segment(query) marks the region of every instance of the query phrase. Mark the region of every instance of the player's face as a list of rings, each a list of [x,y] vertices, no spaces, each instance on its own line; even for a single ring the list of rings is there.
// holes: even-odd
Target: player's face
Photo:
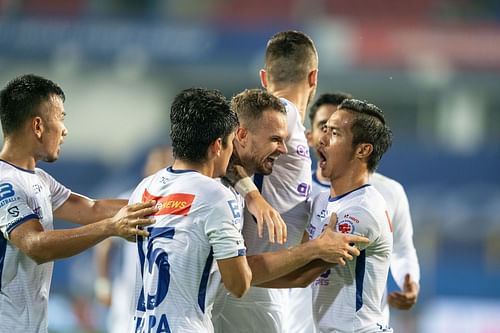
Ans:
[[[346,174],[349,170],[354,160],[354,149],[352,145],[353,136],[351,129],[354,119],[353,114],[343,110],[337,110],[331,115],[323,129],[323,134],[320,140],[320,146],[318,149],[319,161],[319,165],[321,169],[322,176],[328,178],[332,181]]]
[[[336,105],[328,104],[323,104],[318,108],[312,123],[311,128],[310,140],[309,144],[315,149],[316,153],[320,145],[320,140],[323,134],[323,128],[334,111],[336,111],[337,107]],[[317,155],[318,160],[320,155]]]
[[[53,95],[46,101],[42,104],[43,124],[43,132],[41,136],[41,141],[42,147],[40,159],[47,162],[55,162],[59,157],[61,144],[63,144],[64,138],[68,133],[64,123],[65,114],[63,102],[60,97]]]
[[[224,145],[221,149],[220,155],[216,164],[214,177],[222,177],[226,174],[226,170],[231,156],[233,152],[233,141],[235,136],[235,132],[234,130],[226,139],[226,144],[224,148]]]
[[[260,119],[258,120],[254,130],[248,132],[249,146],[248,152],[245,157],[245,163],[250,169],[265,175],[271,174],[274,163],[279,156],[287,153],[287,149],[285,143],[288,134],[287,127],[287,121],[286,114],[274,111],[264,111]]]

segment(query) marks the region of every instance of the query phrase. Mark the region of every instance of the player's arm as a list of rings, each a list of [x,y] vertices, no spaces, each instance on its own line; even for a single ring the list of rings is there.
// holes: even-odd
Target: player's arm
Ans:
[[[314,281],[324,272],[328,269],[336,265],[319,259],[312,261],[306,265],[286,275],[273,280],[258,285],[259,287],[272,288],[304,288],[311,284]]]
[[[264,223],[266,224],[269,236],[269,240],[271,243],[278,242],[280,245],[287,241],[287,229],[285,224],[278,211],[271,206],[262,196],[250,177],[249,177],[236,154],[233,153],[224,178],[245,198],[245,202],[248,210],[256,219],[258,231],[258,235],[261,239],[263,236]]]
[[[117,214],[110,218],[104,219],[94,223],[75,228],[63,230],[44,230],[38,219],[39,218],[31,218],[19,224],[9,232],[9,240],[24,253],[30,257],[39,264],[57,259],[69,257],[77,254],[96,244],[106,238],[112,236],[119,236],[125,238],[131,238],[137,235],[147,236],[148,232],[136,228],[136,226],[143,226],[151,224],[155,221],[144,217],[154,213],[158,210],[154,208],[154,201],[136,204],[123,207]]]
[[[227,259],[217,260],[218,267],[224,284],[225,288],[232,293],[235,297],[239,298],[243,296],[247,291],[249,289],[252,278],[252,272],[249,267],[245,256],[237,256]]]
[[[329,224],[319,237],[310,241],[306,241],[299,245],[291,248],[275,252],[264,253],[248,257],[249,264],[252,269],[253,277],[252,284],[262,286],[263,283],[275,280],[280,277],[288,275],[285,279],[279,281],[280,287],[294,287],[306,285],[313,281],[316,277],[333,264],[339,264],[344,265],[348,260],[352,260],[354,256],[358,256],[361,252],[353,245],[357,244],[360,245],[370,242],[367,238],[359,236],[339,233],[334,231],[337,220],[336,214],[332,214]],[[305,231],[303,240],[307,240],[308,236]],[[303,276],[304,280],[298,282],[297,279]],[[281,284],[285,281],[289,282],[289,284]],[[309,265],[310,261],[314,263]],[[277,283],[272,285],[276,287]]]
[[[393,307],[402,310],[406,310],[410,309],[416,304],[419,292],[419,284],[420,272],[417,254],[413,241],[413,231],[411,215],[407,195],[401,185],[398,195],[399,199],[395,206],[393,226],[393,251],[391,259],[390,271],[401,291],[391,292],[388,296],[388,303]]]
[[[114,216],[119,210],[127,204],[127,200],[119,199],[114,199],[94,200],[82,195],[75,193],[71,193],[67,200],[58,208],[54,212],[54,216],[57,218],[72,222],[78,224],[83,225],[91,223]]]
[[[249,288],[252,277],[252,273],[248,265],[246,257],[246,250],[241,232],[241,213],[240,208],[232,192],[225,188],[221,193],[224,197],[220,198],[212,196],[214,203],[210,212],[205,218],[205,232],[213,251],[213,257],[217,262],[222,280],[227,290],[237,297],[242,297]]]

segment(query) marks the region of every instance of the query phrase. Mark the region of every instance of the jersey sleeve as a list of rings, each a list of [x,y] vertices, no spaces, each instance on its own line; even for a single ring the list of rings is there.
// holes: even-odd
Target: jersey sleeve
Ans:
[[[32,219],[40,219],[39,215],[29,206],[26,193],[20,185],[12,181],[7,181],[0,184],[0,229],[5,239],[9,239],[9,235],[16,227],[25,222]]]
[[[207,219],[205,230],[213,249],[214,259],[219,260],[226,259],[238,256],[245,256],[246,250],[241,232],[241,227],[242,215],[239,204],[234,196],[230,195],[223,199],[217,201]]]
[[[69,197],[71,193],[71,191],[63,185],[57,181],[50,175],[39,168],[40,174],[49,187],[51,195],[52,208],[54,211],[60,207]]]
[[[397,197],[399,198],[395,206],[393,217],[393,249],[390,268],[392,276],[402,291],[404,284],[404,277],[408,272],[411,276],[412,280],[419,283],[420,277],[420,270],[416,250],[413,241],[413,231],[411,215],[407,196],[402,186]]]
[[[368,211],[364,208],[359,206],[352,206],[354,207],[349,207],[336,212],[337,218],[336,231],[344,233],[353,234],[366,237],[370,240],[369,244],[359,244],[357,245],[360,250],[364,250],[367,246],[375,241],[381,235],[381,228],[375,217]]]

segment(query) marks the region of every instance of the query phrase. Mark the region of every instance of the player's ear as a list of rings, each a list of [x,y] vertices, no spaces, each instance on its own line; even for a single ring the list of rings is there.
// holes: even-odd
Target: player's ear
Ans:
[[[318,82],[318,69],[314,69],[310,71],[308,75],[308,81],[309,87],[316,87]]]
[[[238,127],[235,137],[236,141],[243,147],[245,147],[247,141],[248,135],[248,131],[246,128],[242,127]]]
[[[43,133],[44,128],[43,119],[39,116],[35,116],[31,121],[31,128],[33,132],[38,139],[41,139],[41,137]]]
[[[221,153],[222,149],[222,138],[218,138],[210,145],[210,149],[209,149],[213,156],[215,156],[219,157]]]
[[[267,89],[268,83],[267,77],[267,73],[265,69],[261,69],[259,73],[262,87],[266,89]]]
[[[370,156],[373,151],[373,145],[368,143],[362,143],[358,145],[356,149],[356,156],[361,159],[366,158],[366,159]]]

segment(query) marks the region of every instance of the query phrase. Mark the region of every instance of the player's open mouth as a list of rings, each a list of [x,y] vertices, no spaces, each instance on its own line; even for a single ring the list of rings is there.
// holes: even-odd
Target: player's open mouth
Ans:
[[[322,151],[320,147],[318,150],[317,148],[317,152],[319,157],[319,161],[318,161],[321,169],[322,168],[326,165],[326,157]]]

